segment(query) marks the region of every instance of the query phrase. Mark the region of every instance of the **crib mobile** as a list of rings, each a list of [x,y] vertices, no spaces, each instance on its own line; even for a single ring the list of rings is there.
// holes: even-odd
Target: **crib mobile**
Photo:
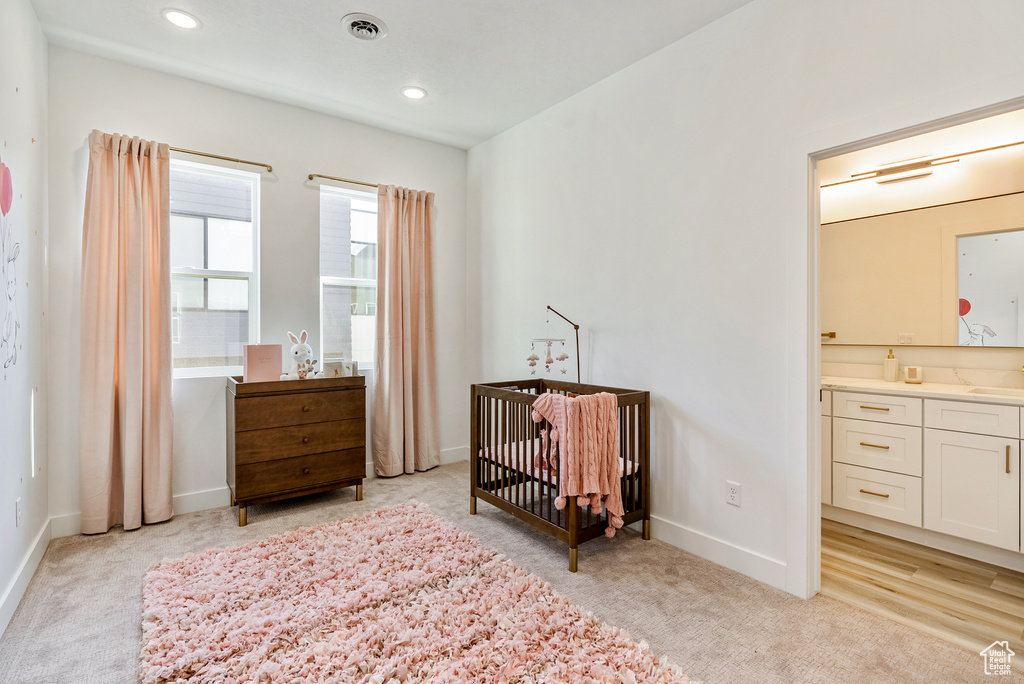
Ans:
[[[543,345],[544,353],[543,361],[546,373],[550,374],[556,366],[562,376],[569,373],[565,363],[570,357],[565,350],[565,338],[546,337],[530,339],[531,352],[527,359],[531,375],[536,375],[542,357],[537,354],[537,345]],[[579,345],[579,326],[548,305],[547,309],[560,317],[573,326],[576,334],[577,382],[580,382]],[[550,329],[550,314],[546,321],[548,332]],[[557,343],[559,353],[555,356],[553,348]]]

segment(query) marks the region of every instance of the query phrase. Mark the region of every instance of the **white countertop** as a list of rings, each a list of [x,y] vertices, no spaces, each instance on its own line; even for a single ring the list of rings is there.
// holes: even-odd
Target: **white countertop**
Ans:
[[[931,398],[964,401],[977,401],[985,403],[1024,406],[1024,396],[1011,396],[983,393],[981,388],[969,385],[963,385],[932,383],[911,384],[900,381],[888,382],[877,379],[822,376],[821,388],[827,390],[851,391],[880,394],[893,394],[919,396],[923,398]],[[1023,393],[1023,390],[1009,390]]]

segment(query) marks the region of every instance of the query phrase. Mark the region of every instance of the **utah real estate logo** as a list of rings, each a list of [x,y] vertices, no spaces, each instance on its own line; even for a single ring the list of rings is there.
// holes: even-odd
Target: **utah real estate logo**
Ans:
[[[1010,662],[1015,653],[1010,649],[1008,641],[996,641],[985,649],[980,652],[985,661],[985,675],[1007,675],[1011,674],[1011,666]]]

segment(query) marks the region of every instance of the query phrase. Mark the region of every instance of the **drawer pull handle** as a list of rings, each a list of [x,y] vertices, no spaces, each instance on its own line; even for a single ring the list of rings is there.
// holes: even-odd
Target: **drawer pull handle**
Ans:
[[[890,409],[887,407],[878,407],[862,405],[860,407],[861,409],[865,409],[881,411],[888,412]]]
[[[887,450],[890,449],[890,446],[884,445],[877,445],[863,442],[859,442],[861,446]]]
[[[311,439],[307,436],[306,436],[302,438],[302,442],[305,444],[308,444],[310,440]]]
[[[304,475],[308,475],[310,473],[310,469],[308,468],[304,468],[302,472]]]
[[[308,406],[303,406],[302,409],[303,412],[308,412],[310,409],[310,407]]]
[[[1011,446],[1007,443],[1006,450],[1006,464],[1005,470],[1006,474],[1011,474],[1010,461],[1011,455],[1010,457]]]
[[[890,494],[882,494],[862,489],[858,490],[862,493],[883,498],[889,498]]]

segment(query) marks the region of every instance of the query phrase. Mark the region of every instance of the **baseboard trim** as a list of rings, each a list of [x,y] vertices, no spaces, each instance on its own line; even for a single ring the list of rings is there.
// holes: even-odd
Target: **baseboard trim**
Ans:
[[[230,489],[226,486],[212,489],[173,496],[173,510],[175,515],[228,506],[230,502]]]
[[[40,563],[51,538],[51,524],[48,519],[36,537],[29,551],[0,599],[0,637],[4,633],[19,604],[25,593],[30,582]]]
[[[173,510],[175,515],[228,506],[230,502],[230,490],[226,486],[203,491],[186,493],[173,496],[172,501]],[[50,521],[52,538],[56,538],[76,535],[81,533],[80,513],[74,513],[51,517]]]
[[[785,563],[762,555],[657,516],[652,516],[652,536],[725,567],[782,590],[787,591],[787,568]]]
[[[441,450],[440,455],[440,460],[441,464],[449,464],[469,460],[469,446],[463,446]]]
[[[53,539],[80,534],[81,530],[80,513],[75,513],[58,516],[50,517],[51,533]]]

